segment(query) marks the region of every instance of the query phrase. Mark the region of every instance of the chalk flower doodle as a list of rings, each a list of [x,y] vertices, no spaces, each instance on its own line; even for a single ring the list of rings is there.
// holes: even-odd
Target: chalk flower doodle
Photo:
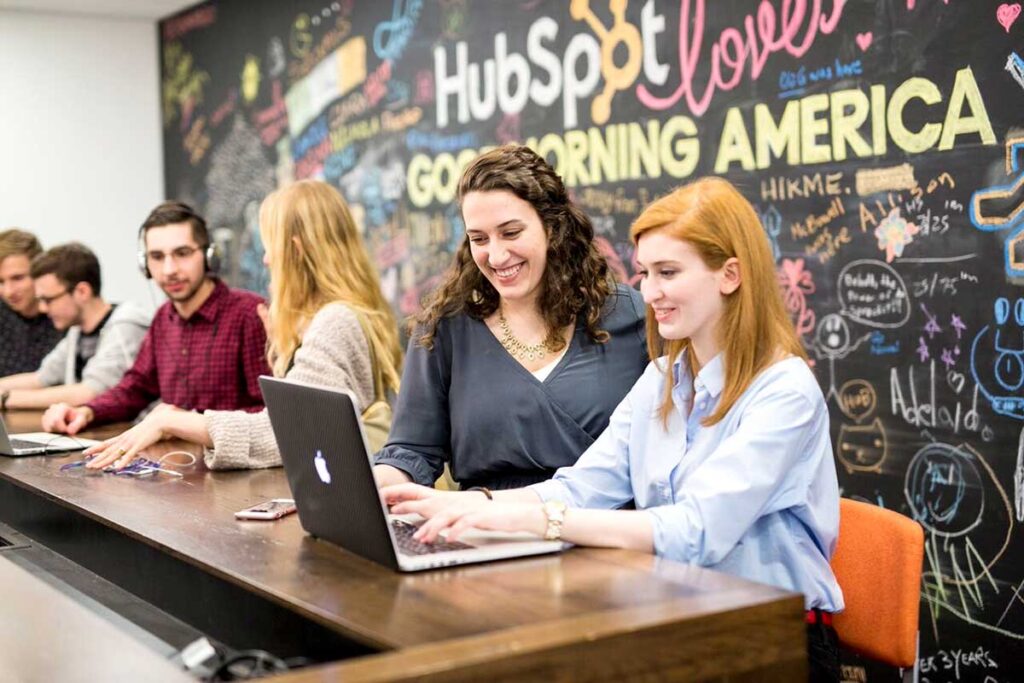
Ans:
[[[920,228],[914,224],[901,217],[899,208],[894,208],[881,222],[875,229],[874,234],[878,241],[878,248],[886,253],[886,262],[891,263],[895,258],[903,255],[904,248],[913,241],[913,236],[920,232]]]
[[[782,288],[785,305],[788,312],[793,316],[798,336],[802,336],[813,330],[815,326],[816,318],[814,311],[807,306],[806,296],[812,294],[816,291],[811,272],[805,268],[804,259],[783,259],[777,273],[778,282]]]

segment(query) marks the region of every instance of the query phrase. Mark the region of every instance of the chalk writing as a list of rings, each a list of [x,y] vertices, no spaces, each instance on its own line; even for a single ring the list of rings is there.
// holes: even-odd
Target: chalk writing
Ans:
[[[910,297],[902,277],[892,268],[883,262],[870,260],[856,260],[844,266],[839,275],[837,283],[837,294],[844,314],[861,323],[872,327],[883,328],[893,328],[902,326],[910,317]]]

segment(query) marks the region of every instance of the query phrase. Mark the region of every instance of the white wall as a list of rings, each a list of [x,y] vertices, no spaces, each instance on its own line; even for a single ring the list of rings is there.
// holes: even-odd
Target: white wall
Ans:
[[[45,247],[72,240],[82,241],[97,253],[103,270],[104,293],[109,300],[149,302],[163,296],[147,294],[143,278],[135,268],[136,230],[151,208],[163,199],[162,145],[159,108],[159,77],[156,23],[150,20],[98,18],[65,14],[0,10],[0,227],[18,226],[36,233]]]

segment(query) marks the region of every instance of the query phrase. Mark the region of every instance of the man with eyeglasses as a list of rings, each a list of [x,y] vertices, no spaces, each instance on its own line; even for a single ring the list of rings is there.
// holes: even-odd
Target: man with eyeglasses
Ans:
[[[32,233],[15,228],[0,231],[0,377],[34,370],[61,339],[63,332],[56,330],[46,315],[39,310],[30,273],[31,260],[43,251],[39,242]]]
[[[118,383],[133,362],[153,316],[142,307],[129,303],[114,306],[101,297],[101,273],[99,261],[91,250],[79,243],[71,243],[53,248],[33,258],[30,271],[39,310],[49,316],[55,328],[67,334],[44,359],[35,371],[17,374],[0,379],[0,410],[45,408],[57,402],[81,405]]]
[[[139,351],[136,361],[117,385],[77,408],[64,401],[51,406],[42,417],[44,430],[74,434],[90,425],[131,420],[157,399],[170,408],[189,410],[243,410],[254,412],[264,408],[257,377],[270,372],[265,356],[266,332],[257,308],[264,301],[257,294],[229,288],[216,276],[220,258],[212,243],[204,219],[185,203],[170,201],[155,207],[140,229],[138,264],[144,275],[154,280],[169,300],[158,309]]]

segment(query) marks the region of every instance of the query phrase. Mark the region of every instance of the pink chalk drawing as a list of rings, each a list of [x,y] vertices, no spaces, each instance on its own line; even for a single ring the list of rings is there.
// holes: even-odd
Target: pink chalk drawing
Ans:
[[[886,252],[886,262],[891,263],[894,258],[902,256],[905,247],[913,241],[913,236],[920,232],[920,228],[914,224],[901,217],[899,208],[894,208],[875,229],[874,233],[878,241],[878,248]]]
[[[863,33],[858,33],[855,38],[857,45],[864,52],[866,52],[872,43],[873,39],[873,32],[865,32]]]
[[[770,56],[784,52],[796,59],[801,58],[811,47],[819,36],[832,34],[836,29],[848,0],[832,0],[830,13],[823,9],[824,0],[787,0],[779,10],[769,2],[760,2],[755,10],[743,18],[742,27],[725,27],[715,35],[706,35],[705,10],[707,0],[680,0],[680,12],[678,47],[679,85],[667,96],[654,95],[644,84],[637,85],[636,98],[649,109],[661,111],[674,107],[681,98],[685,98],[685,107],[695,116],[700,117],[707,111],[717,91],[726,92],[737,87],[748,71],[751,82],[758,80]],[[698,68],[704,66],[706,70],[698,74]]]
[[[1003,27],[1008,34],[1011,27],[1021,14],[1022,9],[1020,3],[1004,3],[997,8],[996,15],[998,21]]]
[[[816,291],[811,272],[805,268],[804,259],[783,259],[778,268],[777,275],[778,282],[783,291],[784,302],[787,310],[793,318],[797,333],[801,337],[815,328],[816,322],[816,316],[814,311],[808,307],[806,297]]]

